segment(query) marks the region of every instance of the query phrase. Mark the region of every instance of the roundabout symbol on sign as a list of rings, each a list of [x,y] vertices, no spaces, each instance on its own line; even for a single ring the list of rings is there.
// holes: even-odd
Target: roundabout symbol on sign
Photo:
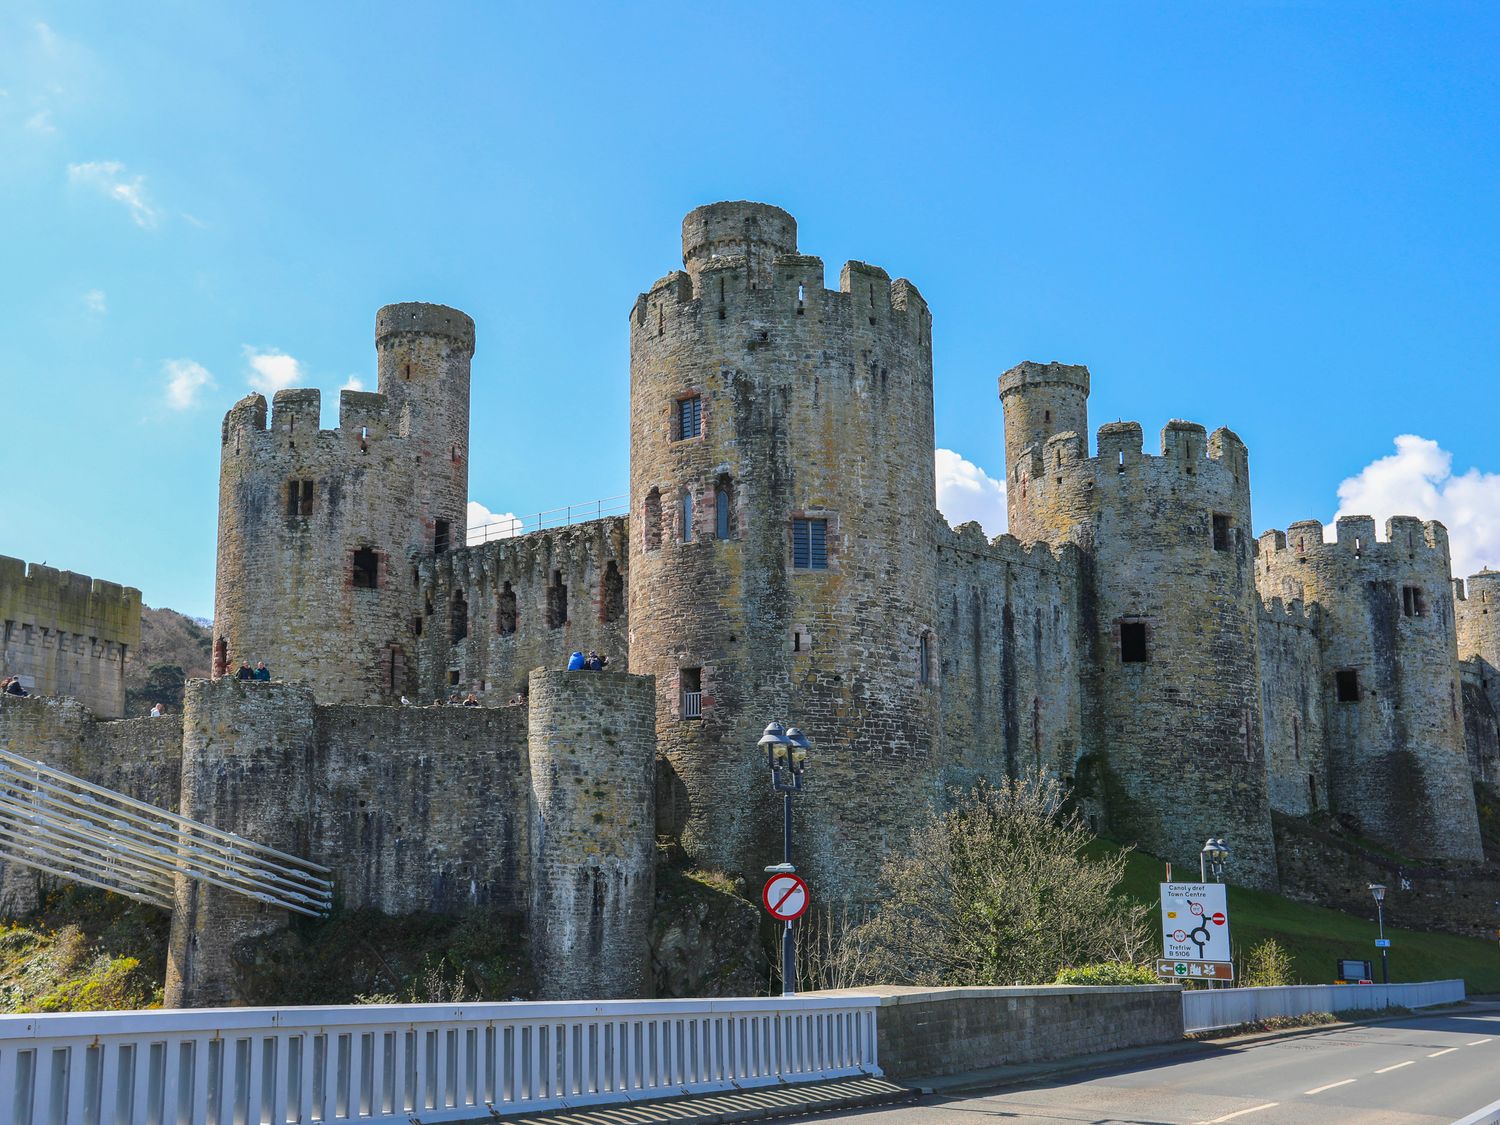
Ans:
[[[811,899],[806,882],[796,874],[782,873],[775,875],[766,882],[762,896],[765,908],[776,919],[789,922],[801,916],[806,910]]]

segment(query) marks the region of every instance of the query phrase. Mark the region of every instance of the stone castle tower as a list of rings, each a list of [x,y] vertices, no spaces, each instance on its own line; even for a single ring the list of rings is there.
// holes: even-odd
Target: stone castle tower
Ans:
[[[1375,521],[1366,515],[1338,518],[1335,543],[1326,543],[1320,521],[1303,521],[1262,536],[1257,578],[1263,598],[1299,599],[1319,605],[1321,658],[1326,678],[1325,722],[1330,798],[1334,808],[1353,819],[1360,831],[1419,857],[1470,859],[1483,855],[1466,759],[1448,535],[1441,523],[1397,516],[1387,521],[1384,540],[1377,540]]]
[[[1274,880],[1275,860],[1267,794],[1257,633],[1260,608],[1255,583],[1247,449],[1235,434],[1222,428],[1209,435],[1201,425],[1173,420],[1162,430],[1159,455],[1144,454],[1142,428],[1133,422],[1107,424],[1098,431],[1097,456],[1089,457],[1087,437],[1088,370],[1076,365],[1023,363],[1002,375],[999,386],[1004,411],[1009,526],[1019,538],[1078,545],[1086,562],[1080,574],[1087,740],[1094,753],[1078,767],[1091,789],[1104,794],[1111,830],[1118,838],[1146,840],[1165,857],[1193,857],[1208,833],[1234,839],[1237,876],[1265,883]]]
[[[919,662],[935,609],[934,559],[928,546],[935,522],[931,317],[916,287],[864,262],[845,263],[837,290],[825,289],[823,260],[798,253],[793,216],[765,203],[733,202],[704,206],[688,214],[682,228],[684,270],[668,274],[637,299],[631,318],[631,561],[629,613],[631,671],[657,676],[659,753],[664,761],[665,818],[703,861],[746,872],[779,859],[779,809],[757,741],[769,720],[800,725],[813,741],[816,783],[797,804],[796,858],[835,892],[872,873],[879,857],[900,839],[919,801],[871,800],[871,784],[883,789],[895,778],[935,797],[930,762],[938,702]]]
[[[338,428],[322,431],[318,390],[281,390],[274,396],[268,430],[266,400],[255,393],[231,408],[222,427],[220,513],[215,600],[215,675],[231,674],[238,661],[265,661],[277,677],[308,683],[320,702],[374,702],[399,698],[411,677],[407,667],[412,623],[418,612],[411,568],[416,558],[461,545],[466,525],[470,361],[474,350],[474,324],[467,315],[437,304],[398,304],[383,307],[376,317],[379,393],[342,391]]]

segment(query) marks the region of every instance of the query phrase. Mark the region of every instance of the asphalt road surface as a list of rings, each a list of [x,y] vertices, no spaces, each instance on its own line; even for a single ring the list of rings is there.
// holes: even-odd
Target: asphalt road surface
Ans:
[[[1350,1026],[1251,1043],[1228,1044],[1205,1055],[1136,1064],[1126,1069],[1101,1071],[988,1092],[929,1097],[916,1104],[823,1117],[866,1125],[1046,1125],[1052,1123],[1099,1125],[1312,1125],[1447,1125],[1500,1099],[1500,1009],[1488,1006],[1485,1010],[1459,1011],[1379,1026]]]

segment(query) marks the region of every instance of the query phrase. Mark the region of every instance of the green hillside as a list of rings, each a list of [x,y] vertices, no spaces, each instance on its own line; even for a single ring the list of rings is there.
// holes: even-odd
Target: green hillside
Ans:
[[[1256,944],[1273,937],[1290,953],[1298,980],[1305,983],[1330,983],[1338,958],[1370,959],[1378,981],[1380,970],[1374,918],[1365,918],[1326,908],[1297,903],[1277,895],[1230,885],[1228,895],[1231,931],[1237,962]],[[1392,982],[1463,978],[1470,994],[1500,992],[1500,941],[1386,927],[1386,935],[1391,939],[1390,966]],[[1131,855],[1122,889],[1131,897],[1156,906],[1164,869],[1160,860],[1138,853]],[[1155,912],[1148,921],[1156,926]]]

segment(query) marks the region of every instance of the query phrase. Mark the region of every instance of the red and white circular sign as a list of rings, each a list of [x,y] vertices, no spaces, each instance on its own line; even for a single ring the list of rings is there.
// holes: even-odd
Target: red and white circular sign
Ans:
[[[765,907],[770,914],[778,920],[791,921],[801,916],[807,909],[810,901],[809,890],[804,880],[796,874],[776,874],[765,883],[762,896]]]

